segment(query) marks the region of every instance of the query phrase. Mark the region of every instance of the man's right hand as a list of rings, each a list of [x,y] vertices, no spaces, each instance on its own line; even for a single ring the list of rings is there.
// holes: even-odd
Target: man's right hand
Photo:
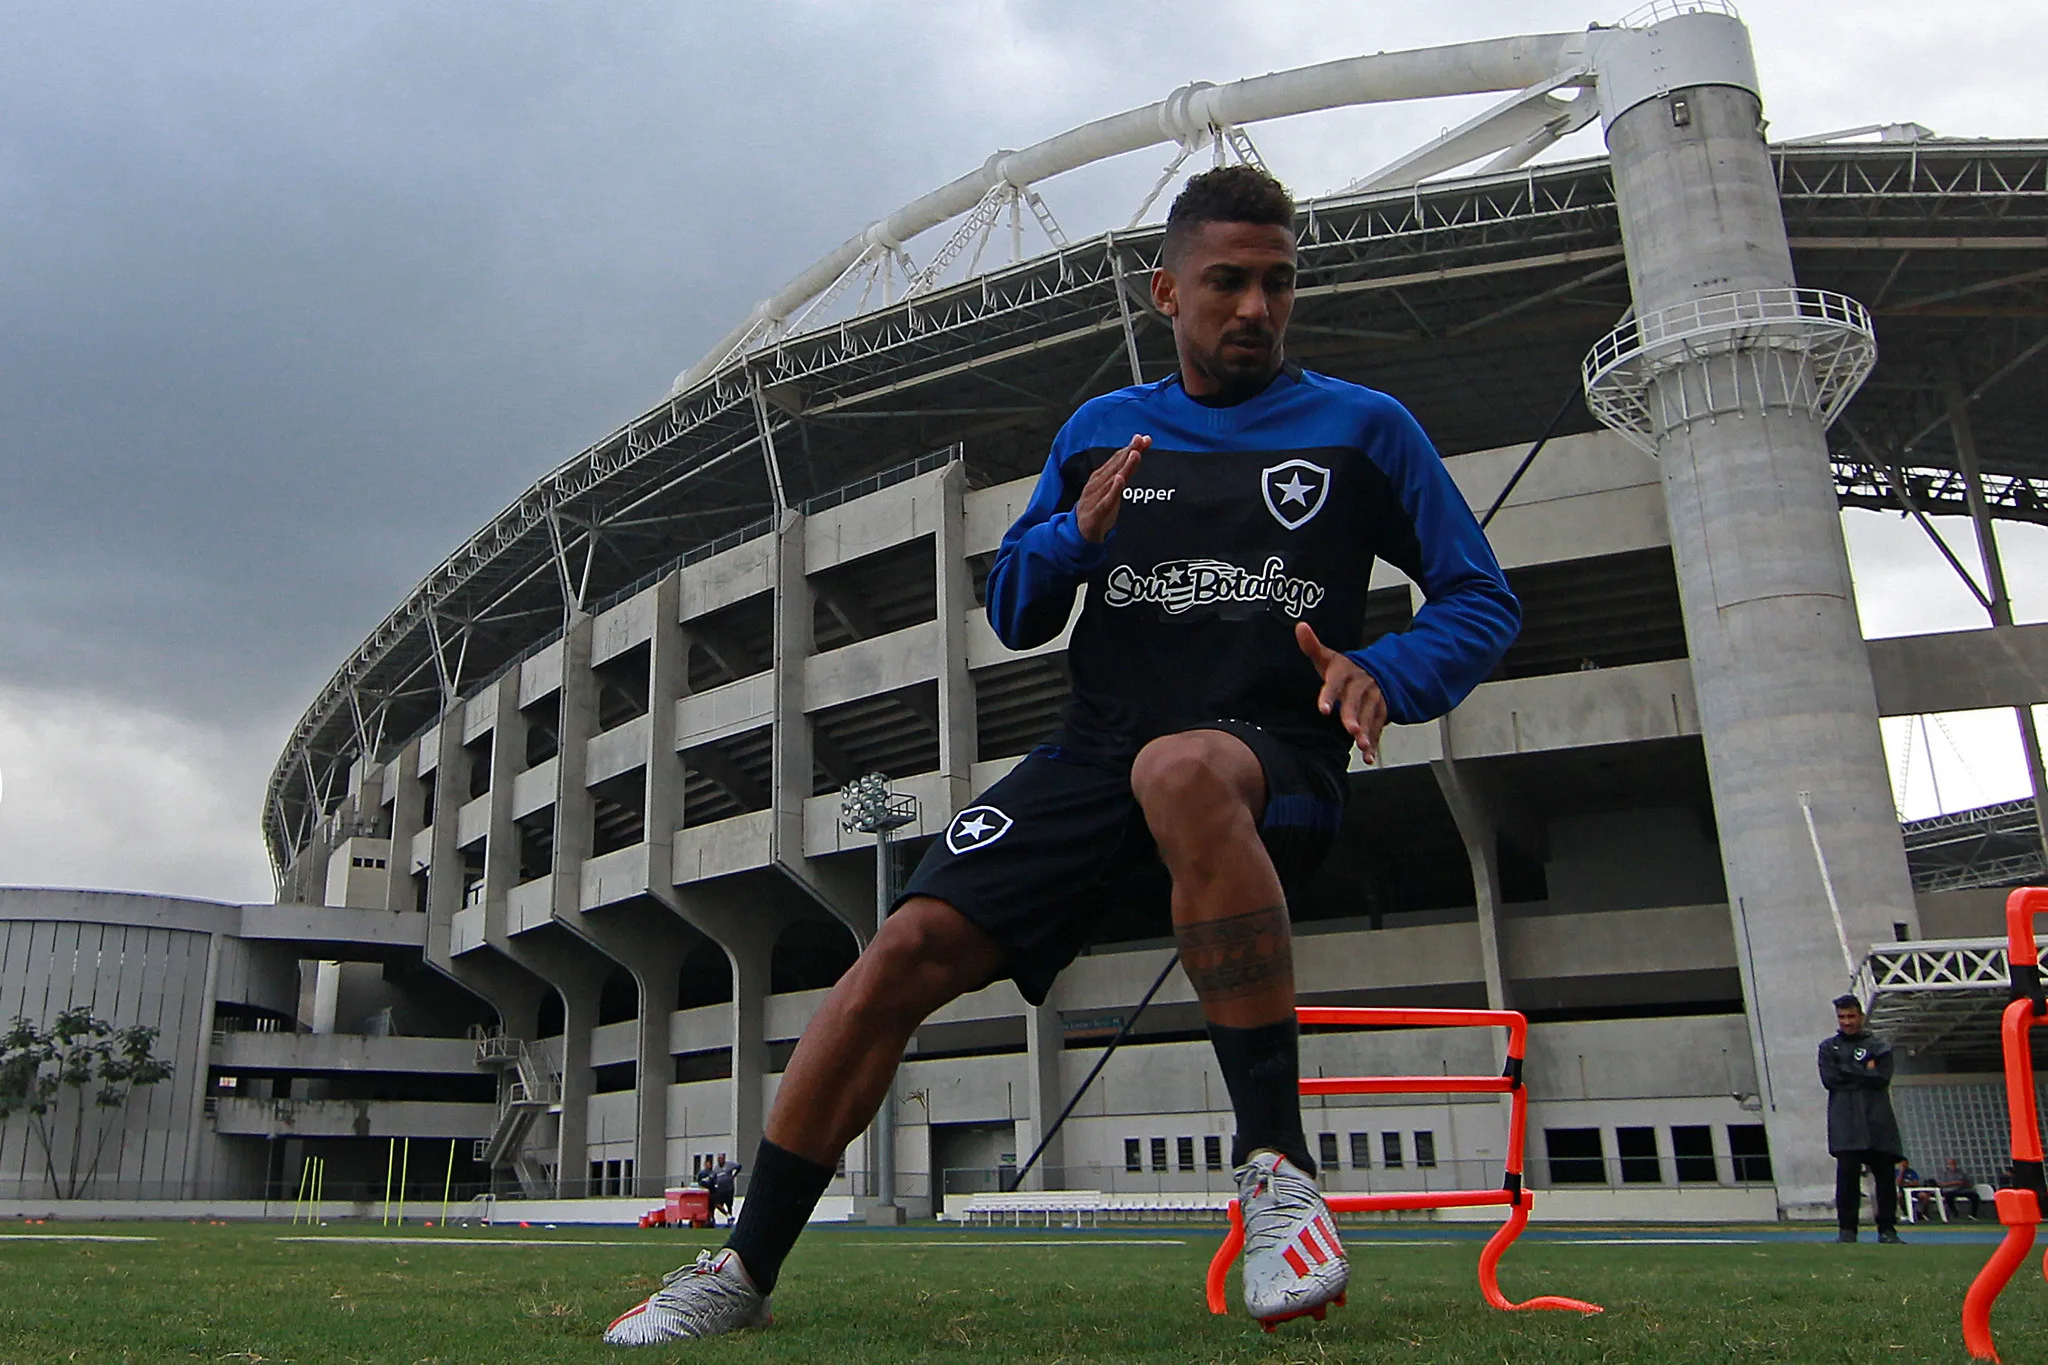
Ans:
[[[1138,468],[1142,455],[1152,442],[1151,436],[1139,434],[1102,464],[1089,478],[1083,488],[1075,508],[1075,514],[1080,532],[1091,543],[1101,544],[1113,528],[1119,512],[1123,493]]]

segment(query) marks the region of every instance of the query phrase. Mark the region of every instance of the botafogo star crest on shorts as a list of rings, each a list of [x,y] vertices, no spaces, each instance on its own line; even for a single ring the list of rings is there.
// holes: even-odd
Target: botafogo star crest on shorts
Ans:
[[[1331,470],[1305,459],[1295,458],[1264,469],[1261,475],[1261,492],[1267,509],[1286,530],[1296,530],[1314,518],[1326,503],[1332,480]]]
[[[1008,833],[1014,822],[1006,813],[991,805],[977,805],[959,812],[948,826],[945,837],[948,850],[957,855],[971,853],[995,843]]]

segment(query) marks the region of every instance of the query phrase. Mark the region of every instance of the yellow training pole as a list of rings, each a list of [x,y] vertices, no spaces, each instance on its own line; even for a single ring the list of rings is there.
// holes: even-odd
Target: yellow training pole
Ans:
[[[324,1204],[324,1192],[326,1160],[324,1156],[316,1158],[318,1163],[315,1176],[314,1208],[311,1216],[315,1223],[324,1225],[324,1221],[317,1218]]]
[[[388,1139],[387,1165],[386,1197],[384,1203],[384,1210],[381,1226],[388,1227],[390,1220],[393,1182],[396,1173],[397,1153],[397,1138]]]
[[[457,1139],[450,1139],[446,1174],[444,1178],[444,1195],[441,1207],[441,1224],[445,1228],[452,1191],[452,1176],[455,1160]]]
[[[302,1163],[301,1179],[296,1193],[291,1223],[295,1226],[299,1223],[306,1197],[311,1166],[311,1158],[303,1158]]]
[[[402,1154],[398,1187],[398,1209],[396,1223],[402,1227],[405,1214],[406,1194],[409,1178],[409,1159],[410,1139],[408,1135],[403,1141]]]

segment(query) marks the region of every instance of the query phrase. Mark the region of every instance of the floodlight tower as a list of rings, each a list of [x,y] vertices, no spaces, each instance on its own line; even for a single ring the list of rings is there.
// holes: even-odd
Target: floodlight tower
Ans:
[[[915,796],[891,793],[889,776],[875,771],[848,782],[841,791],[841,826],[849,831],[874,834],[876,857],[876,929],[880,928],[892,908],[895,894],[890,838],[892,831],[917,821],[919,808]],[[903,1208],[896,1202],[893,1101],[894,1073],[872,1126],[875,1173],[875,1199],[867,1214],[870,1224],[900,1225],[904,1220]]]

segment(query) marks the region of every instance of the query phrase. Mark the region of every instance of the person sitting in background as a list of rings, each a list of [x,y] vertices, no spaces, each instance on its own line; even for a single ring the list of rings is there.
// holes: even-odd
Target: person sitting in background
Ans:
[[[1964,1212],[1959,1206],[1966,1200],[1968,1205],[1966,1216],[1973,1219],[1979,1216],[1983,1201],[1977,1190],[1975,1181],[1959,1164],[1956,1158],[1949,1157],[1935,1181],[1944,1201],[1953,1212]]]

